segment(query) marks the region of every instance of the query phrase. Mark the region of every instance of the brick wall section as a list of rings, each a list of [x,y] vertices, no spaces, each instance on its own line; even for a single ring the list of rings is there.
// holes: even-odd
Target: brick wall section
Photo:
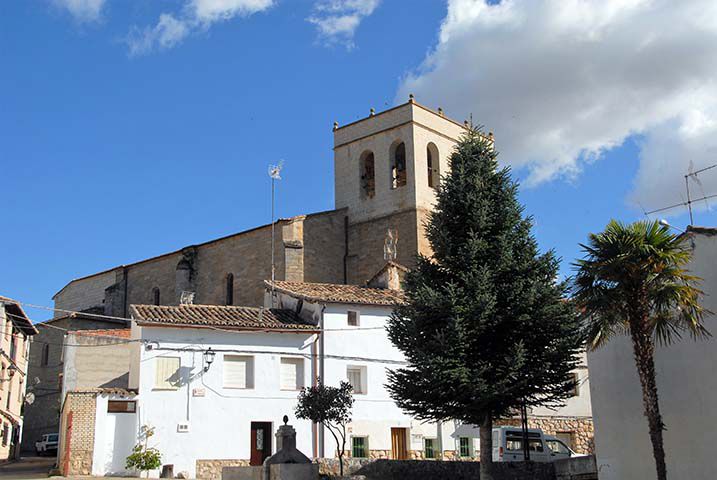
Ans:
[[[68,465],[67,475],[90,475],[92,468],[92,459],[94,447],[94,438],[96,407],[96,393],[88,393],[72,392],[68,394],[62,412],[59,451],[60,466],[66,461]],[[71,434],[69,440],[67,436],[67,429],[70,413],[72,418]],[[68,439],[70,450],[69,460],[65,455]]]
[[[225,467],[240,467],[249,466],[250,462],[249,460],[211,460],[201,459],[196,461],[196,476],[197,480],[221,480],[222,476],[222,469]],[[175,475],[179,473],[175,471]]]

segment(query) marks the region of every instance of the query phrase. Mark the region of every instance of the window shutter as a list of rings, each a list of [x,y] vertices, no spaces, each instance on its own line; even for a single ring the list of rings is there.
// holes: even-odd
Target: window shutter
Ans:
[[[155,362],[155,388],[162,389],[177,389],[176,383],[178,371],[180,366],[180,357],[156,357]]]
[[[280,376],[281,388],[283,390],[297,390],[303,387],[303,359],[287,358],[281,358]]]
[[[223,375],[225,388],[240,388],[242,389],[253,388],[251,376],[252,364],[252,357],[226,355],[224,356]]]
[[[348,368],[347,371],[348,382],[352,385],[354,393],[363,393],[362,384],[361,368]]]

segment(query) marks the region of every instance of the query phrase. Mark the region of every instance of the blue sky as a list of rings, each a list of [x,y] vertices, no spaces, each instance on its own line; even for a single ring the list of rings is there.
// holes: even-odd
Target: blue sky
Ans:
[[[653,104],[655,123],[638,117],[651,108],[651,101],[629,85],[612,85],[643,105],[625,113],[622,99],[604,113],[570,114],[571,104],[554,111],[531,100],[571,91],[569,77],[557,92],[539,71],[533,71],[535,98],[516,79],[525,77],[528,61],[508,64],[468,61],[486,45],[485,35],[501,36],[483,18],[516,14],[476,0],[413,0],[409,11],[404,1],[218,0],[229,8],[213,16],[196,7],[205,0],[120,1],[116,0],[11,0],[0,3],[0,178],[4,179],[1,209],[5,227],[0,243],[0,293],[30,303],[51,305],[51,296],[71,279],[269,222],[268,165],[282,159],[286,165],[278,193],[279,215],[286,217],[333,207],[332,122],[343,124],[403,101],[406,91],[415,91],[418,100],[461,120],[469,113],[495,132],[499,149],[523,184],[521,199],[536,222],[535,232],[542,248],[554,248],[562,258],[565,275],[588,232],[600,230],[611,217],[629,221],[644,218],[636,201],[651,209],[678,201],[688,156],[701,167],[717,156],[709,142],[696,154],[684,155],[687,142],[658,143],[662,130],[710,133],[712,110],[696,113]],[[168,15],[179,23],[168,41],[156,27]],[[717,225],[716,213],[704,209],[697,214],[697,225]],[[512,32],[518,45],[532,28],[530,19]],[[669,220],[680,228],[689,223],[683,211],[675,210]],[[717,194],[717,177],[704,176],[702,189]],[[578,98],[581,111],[595,112],[588,101],[601,92]],[[679,99],[686,84],[669,80],[671,94]],[[536,125],[546,129],[542,138],[559,138],[553,143],[530,144],[541,132]],[[665,152],[676,152],[671,170],[663,167]],[[525,95],[518,104],[510,102],[518,88]],[[30,310],[31,317],[46,318],[48,313]],[[571,54],[560,58],[571,72]],[[588,87],[576,80],[573,86],[578,93]],[[518,2],[504,2],[515,9],[528,7]],[[593,115],[580,130],[573,125]]]

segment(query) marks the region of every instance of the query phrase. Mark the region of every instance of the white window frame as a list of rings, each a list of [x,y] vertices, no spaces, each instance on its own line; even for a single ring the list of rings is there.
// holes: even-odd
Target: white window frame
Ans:
[[[246,355],[225,354],[223,357],[222,374],[223,381],[222,382],[223,388],[227,389],[254,390],[254,366],[255,360],[254,356]],[[246,369],[245,371],[244,386],[233,385],[227,381],[227,367],[228,363],[237,362],[242,362],[243,361]]]
[[[305,385],[304,376],[305,378],[305,363],[303,358],[291,357],[281,357],[280,362],[280,379],[279,377],[280,385],[280,390],[285,391],[297,391],[302,389]],[[293,387],[290,387],[284,384],[283,377],[283,370],[284,366],[289,364],[296,366],[296,372],[295,383]]]
[[[361,323],[361,315],[359,310],[355,309],[349,309],[351,310],[347,310],[347,326],[352,327],[360,327]],[[356,318],[355,316],[356,324],[352,326],[350,318],[351,314],[351,313],[355,313]]]
[[[181,357],[175,356],[158,356],[154,358],[155,376],[153,386],[153,390],[178,390],[179,387],[176,385],[172,385],[165,379],[160,381],[160,362],[172,360],[176,360],[177,366],[176,372],[179,372],[181,367]]]
[[[349,383],[353,384],[350,380],[349,372],[358,372],[359,376],[359,390],[354,386],[353,394],[363,395],[367,394],[367,367],[358,365],[347,365],[346,372],[346,378]]]

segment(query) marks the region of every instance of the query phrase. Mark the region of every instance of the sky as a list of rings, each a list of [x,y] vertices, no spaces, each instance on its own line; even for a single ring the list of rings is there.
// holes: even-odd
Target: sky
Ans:
[[[0,243],[0,293],[27,303],[52,306],[51,296],[72,279],[271,222],[268,165],[283,161],[284,169],[276,197],[280,217],[333,209],[332,123],[344,124],[406,101],[411,92],[417,101],[460,121],[469,117],[494,133],[500,158],[521,184],[520,199],[535,222],[534,232],[542,250],[553,249],[562,259],[561,276],[567,277],[589,233],[600,231],[609,220],[667,219],[679,232],[690,223],[685,207],[647,216],[644,212],[685,201],[685,174],[717,163],[717,4],[711,0],[682,0],[679,10],[666,0],[8,0],[0,3],[0,213],[4,221]],[[689,178],[693,198],[717,193],[717,168]],[[695,225],[717,226],[716,199],[695,204]],[[48,311],[27,309],[33,319],[48,318]]]

